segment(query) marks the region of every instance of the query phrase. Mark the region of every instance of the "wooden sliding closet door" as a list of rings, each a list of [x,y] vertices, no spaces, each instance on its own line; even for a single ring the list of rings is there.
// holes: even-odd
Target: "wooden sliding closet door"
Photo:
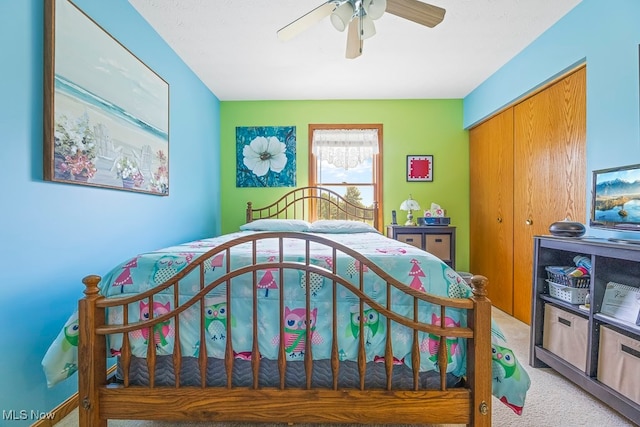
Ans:
[[[470,130],[470,220],[470,269],[473,274],[481,274],[489,278],[488,295],[493,305],[511,315],[513,311],[513,266],[511,262],[513,255],[513,108],[505,111]]]
[[[513,286],[513,316],[526,323],[530,323],[532,282],[533,235],[548,234],[549,224],[566,218],[585,223],[586,212],[586,68],[582,68],[518,104],[514,108],[514,229]]]
[[[567,218],[585,223],[586,214],[586,68],[582,67],[564,78],[514,105],[470,130],[470,271],[489,277],[489,296],[494,306],[526,323],[530,323],[533,273],[533,236],[547,234],[550,223]]]

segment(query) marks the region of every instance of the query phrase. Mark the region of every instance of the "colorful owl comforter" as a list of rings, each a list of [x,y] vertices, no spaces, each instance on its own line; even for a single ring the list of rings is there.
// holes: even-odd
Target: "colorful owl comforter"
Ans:
[[[279,268],[257,271],[259,334],[259,346],[262,359],[277,360],[280,339],[284,341],[288,361],[303,360],[306,340],[311,340],[314,359],[325,360],[331,357],[333,290],[330,281],[317,274],[284,269],[284,289],[280,289]],[[437,257],[414,247],[372,232],[323,235],[361,253],[398,280],[415,289],[440,296],[469,297],[472,290],[459,275]],[[110,298],[143,292],[171,278],[204,253],[225,242],[256,231],[241,231],[217,237],[191,242],[139,255],[122,263],[104,276],[100,284],[101,293]],[[339,285],[337,306],[339,355],[342,361],[357,361],[360,332],[364,335],[368,362],[375,362],[384,355],[386,334],[391,334],[395,362],[411,366],[412,330],[394,322],[388,332],[386,320],[374,310],[365,305],[363,327],[361,332],[359,300],[349,291]],[[250,358],[253,342],[252,317],[253,285],[252,273],[232,279],[231,288],[231,316],[227,316],[225,285],[219,286],[205,298],[206,356],[223,359],[225,353],[227,324],[231,323],[233,348],[237,358]],[[499,327],[492,323],[493,394],[520,415],[530,383],[528,375],[507,345]],[[41,361],[50,387],[77,371],[77,313],[74,312]],[[150,339],[155,343],[158,355],[170,355],[174,347],[174,325],[168,321],[155,327],[132,332],[130,341],[133,355],[144,359]],[[331,270],[335,267],[338,274],[358,285],[360,265],[352,258],[340,252],[334,267],[330,248],[311,243],[312,263]],[[180,347],[182,355],[198,357],[200,349],[200,307],[196,304],[180,316]],[[153,308],[144,302],[129,306],[129,319],[147,319],[152,309],[155,317],[173,309],[173,295],[171,290],[153,297]],[[448,373],[461,377],[467,372],[464,339],[448,339]],[[436,371],[439,337],[420,332],[421,372]],[[377,302],[386,305],[386,282],[363,267],[364,291]],[[227,261],[223,252],[205,261],[205,277],[207,284],[226,273]],[[279,251],[277,239],[259,240],[257,248],[257,262],[276,261]],[[201,290],[197,269],[180,281],[180,304]],[[413,298],[399,291],[392,293],[392,310],[407,317],[413,317]],[[232,249],[231,269],[251,264],[253,255],[250,243]],[[284,251],[286,260],[304,261],[305,241],[286,238]],[[420,302],[419,320],[428,323],[440,323],[440,307]],[[447,309],[445,323],[449,326],[466,326],[466,310]],[[122,335],[112,335],[108,341],[109,356],[118,356],[122,343]],[[284,292],[285,310],[284,314],[285,334],[280,337],[279,299]],[[109,309],[108,322],[114,324],[122,323],[122,310]],[[311,301],[310,319],[306,318],[305,304],[307,291]],[[311,324],[309,337],[306,326],[307,321]]]

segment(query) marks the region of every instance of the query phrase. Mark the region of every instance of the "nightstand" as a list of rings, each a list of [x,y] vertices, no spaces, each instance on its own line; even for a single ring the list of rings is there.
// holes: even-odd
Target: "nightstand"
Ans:
[[[387,225],[387,237],[409,244],[421,249],[429,252],[442,260],[455,270],[455,237],[456,227],[452,226],[413,226]]]

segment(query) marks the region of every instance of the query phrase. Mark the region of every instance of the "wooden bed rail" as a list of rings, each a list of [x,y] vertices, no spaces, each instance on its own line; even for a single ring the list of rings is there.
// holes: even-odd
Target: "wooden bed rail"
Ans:
[[[427,419],[435,423],[459,423],[481,426],[491,426],[491,334],[490,330],[491,304],[486,295],[487,279],[481,276],[472,277],[473,297],[463,299],[446,298],[417,291],[396,280],[367,258],[350,248],[318,235],[294,232],[266,232],[240,237],[211,249],[163,284],[136,295],[108,299],[99,295],[100,276],[87,276],[84,280],[85,296],[79,303],[79,374],[80,426],[106,426],[106,418],[120,418],[124,412],[130,419],[161,419],[263,422],[358,422],[366,418],[382,423],[424,423],[424,410],[432,411]],[[331,368],[334,384],[327,389],[313,387],[314,349],[310,338],[304,344],[305,387],[293,389],[284,383],[288,364],[284,339],[279,339],[277,362],[279,377],[279,387],[262,387],[258,379],[261,365],[258,319],[257,273],[268,269],[279,271],[279,333],[284,338],[284,286],[301,286],[284,282],[285,270],[296,270],[305,275],[307,285],[313,275],[321,276],[330,284],[332,295]],[[375,310],[385,319],[387,332],[394,323],[412,329],[411,359],[413,372],[413,385],[410,391],[393,389],[392,384],[394,365],[391,333],[386,334],[384,346],[384,363],[387,384],[384,390],[366,390],[365,383],[367,365],[365,334],[360,332],[357,360],[360,384],[354,388],[339,387],[340,361],[337,324],[338,289],[343,289],[356,296],[359,313],[359,330],[364,332],[365,306]],[[225,286],[227,318],[231,320],[233,279],[245,275],[252,275],[252,348],[250,359],[253,381],[249,388],[233,385],[234,357],[232,321],[226,321],[226,344],[223,361],[226,387],[207,387],[208,358],[204,308],[206,296],[219,286]],[[200,372],[200,387],[181,386],[180,376],[182,366],[180,318],[190,309],[199,311],[200,344],[197,361]],[[156,328],[170,321],[174,328],[173,365],[175,384],[169,387],[156,385],[154,380],[158,355],[153,341]],[[439,390],[421,389],[419,374],[421,351],[418,336],[419,331],[439,337],[437,357],[440,373]],[[465,338],[467,343],[468,388],[447,388],[446,374],[448,358],[446,339]],[[129,370],[132,361],[130,333],[146,329],[148,336],[146,362],[149,378],[148,386],[130,385]],[[106,374],[107,336],[122,334],[120,357],[123,375],[123,384],[109,384]],[[149,320],[130,321],[127,306],[144,301],[150,308],[161,293],[172,297],[172,310],[157,316],[149,309]],[[365,292],[363,274],[367,269],[377,275],[386,285],[386,304],[378,303]],[[205,282],[205,262],[223,252],[226,260],[225,273],[210,282]],[[332,258],[331,269],[311,264],[310,248],[312,244],[331,248]],[[288,239],[305,241],[306,252],[304,261],[287,261],[283,242]],[[264,239],[277,239],[279,252],[273,261],[258,262],[257,244]],[[339,255],[345,255],[357,260],[357,277],[349,281],[336,272]],[[251,264],[231,269],[231,251],[239,245],[251,245]],[[398,291],[411,297],[413,306],[409,317],[392,310],[392,293]],[[419,320],[419,309],[424,302],[440,307],[439,324],[430,324]],[[445,312],[447,308],[467,310],[467,326],[445,326]],[[186,301],[179,301],[180,281],[198,276],[199,290]],[[121,324],[106,324],[107,311],[118,308],[122,311]],[[304,310],[308,320],[312,309],[311,293],[308,285]],[[310,398],[321,398],[314,411],[296,409],[296,405],[311,405]],[[207,389],[207,399],[198,394],[197,404],[186,400],[203,388]],[[305,335],[311,338],[313,326],[307,321]],[[362,406],[354,409],[353,398],[362,399]],[[144,412],[137,407],[141,398],[145,400]],[[402,415],[391,408],[401,404],[403,409]],[[253,411],[242,410],[249,400]],[[191,409],[187,414],[179,405],[189,405]],[[450,415],[455,405],[457,416]],[[431,401],[433,408],[425,403]]]

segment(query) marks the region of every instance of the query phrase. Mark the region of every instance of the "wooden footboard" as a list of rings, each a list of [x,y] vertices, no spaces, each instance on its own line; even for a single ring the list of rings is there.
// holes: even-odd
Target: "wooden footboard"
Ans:
[[[491,426],[491,305],[486,296],[486,277],[473,276],[473,298],[455,299],[433,296],[411,288],[390,276],[379,266],[350,248],[318,235],[293,232],[266,232],[239,237],[208,251],[162,285],[136,295],[122,298],[106,298],[99,295],[100,276],[89,276],[84,279],[86,296],[79,302],[79,389],[81,426],[106,426],[106,419],[126,419],[310,423],[455,423],[482,426]],[[304,368],[304,385],[296,388],[286,384],[286,374],[291,362],[287,360],[284,339],[279,339],[276,362],[279,385],[267,387],[260,383],[260,372],[265,362],[260,356],[260,341],[265,340],[258,323],[258,272],[278,271],[279,289],[301,284],[284,282],[284,271],[297,270],[311,283],[311,275],[319,275],[331,284],[333,328],[329,333],[332,386],[318,387],[313,382],[314,367],[318,362],[314,356],[314,345],[311,339],[305,340],[301,358]],[[412,380],[409,388],[394,388],[394,347],[390,333],[386,334],[383,357],[386,382],[384,387],[371,389],[366,387],[367,351],[364,333],[359,333],[356,365],[360,380],[354,387],[342,387],[339,382],[342,366],[338,343],[338,314],[336,309],[341,293],[348,292],[357,298],[359,306],[359,329],[364,330],[365,309],[370,308],[378,312],[386,324],[386,330],[391,331],[393,325],[402,325],[412,330],[411,351]],[[233,338],[235,333],[231,320],[225,323],[226,342],[219,375],[226,378],[226,385],[208,386],[206,376],[211,363],[207,353],[205,299],[212,291],[224,289],[228,319],[232,316],[234,279],[249,274],[254,285],[250,295],[251,312],[252,350],[247,358],[252,374],[252,384],[237,386],[233,380],[234,366],[239,364]],[[182,353],[180,344],[186,313],[198,313],[195,322],[200,335],[200,347],[196,357],[201,377],[198,386],[182,386],[180,377],[186,355]],[[156,328],[171,324],[175,343],[171,357],[175,379],[172,385],[158,385],[154,379],[159,357],[153,339]],[[437,390],[422,387],[419,370],[422,354],[418,337],[420,332],[439,336],[437,363],[440,373]],[[447,383],[447,338],[465,338],[467,347],[467,373],[464,387],[448,388]],[[149,374],[148,385],[133,385],[128,373],[133,359],[129,335],[145,330],[149,340],[144,360]],[[107,336],[122,333],[122,346],[119,357],[122,377],[118,383],[107,378]],[[128,307],[143,303],[152,308],[161,294],[172,298],[171,310],[157,315],[150,309],[148,320],[129,319]],[[376,274],[386,293],[385,304],[379,303],[364,292],[364,271]],[[207,261],[225,253],[225,273],[211,282],[204,280]],[[333,255],[330,269],[313,265],[310,256],[312,246],[328,247]],[[277,239],[279,251],[269,261],[259,262],[256,247],[265,239]],[[248,265],[232,268],[231,253],[239,245],[250,245],[253,259]],[[336,270],[339,255],[353,257],[358,267],[353,278],[341,277]],[[285,254],[286,241],[303,241],[306,248],[304,260],[288,261]],[[427,303],[440,307],[439,325],[420,321],[418,308]],[[467,326],[445,326],[445,309],[467,310]],[[180,299],[180,281],[195,274],[199,279],[199,287],[189,300]],[[411,316],[399,313],[392,307],[393,296],[399,292],[409,297],[413,305]],[[285,336],[283,290],[273,302],[278,305],[280,338]],[[123,310],[118,324],[107,324],[107,310]],[[304,311],[308,320],[313,309],[311,294],[307,289]],[[306,321],[306,336],[311,337],[312,326]]]

